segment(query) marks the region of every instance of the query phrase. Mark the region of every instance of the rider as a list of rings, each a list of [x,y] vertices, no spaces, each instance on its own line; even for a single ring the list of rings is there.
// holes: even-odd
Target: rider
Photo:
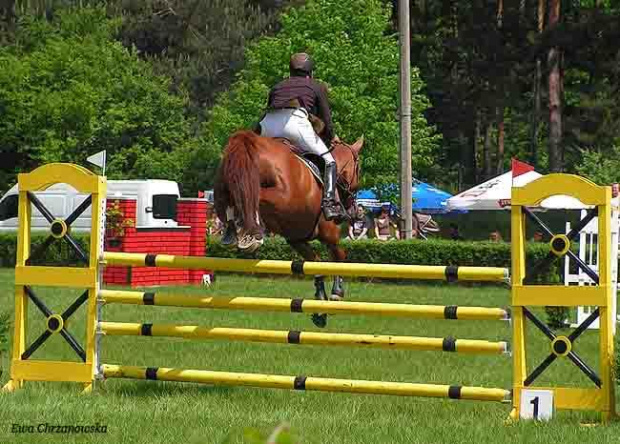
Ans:
[[[330,108],[328,103],[326,88],[313,79],[313,61],[307,53],[296,53],[291,56],[289,67],[290,71],[290,77],[283,80],[272,88],[269,95],[267,112],[260,123],[262,136],[286,138],[302,150],[322,157],[325,164],[324,184],[322,204],[323,212],[326,220],[341,220],[345,215],[342,205],[336,200],[336,192],[337,170],[336,163],[328,147],[334,139]],[[325,126],[322,132],[322,138],[318,136],[311,122],[317,116]]]

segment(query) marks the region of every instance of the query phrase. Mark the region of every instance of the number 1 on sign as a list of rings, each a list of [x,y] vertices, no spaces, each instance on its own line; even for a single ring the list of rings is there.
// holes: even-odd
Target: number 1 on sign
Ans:
[[[521,391],[520,406],[520,419],[532,419],[538,421],[546,421],[552,418],[553,414],[553,408],[554,404],[553,397],[553,391],[549,390],[540,390],[524,389]]]
[[[538,420],[539,400],[540,398],[538,397],[534,397],[530,402],[533,406],[533,418],[534,420]]]

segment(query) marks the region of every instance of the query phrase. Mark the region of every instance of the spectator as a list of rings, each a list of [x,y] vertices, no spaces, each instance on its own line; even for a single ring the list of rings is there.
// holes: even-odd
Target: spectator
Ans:
[[[494,242],[503,242],[503,239],[499,231],[495,230],[489,234],[489,241]]]
[[[463,238],[460,234],[458,225],[454,223],[450,223],[450,238],[453,240],[459,241],[463,240]]]
[[[389,206],[382,206],[381,212],[378,217],[374,221],[374,229],[376,238],[383,241],[387,241],[395,237],[391,233],[391,229],[394,228],[398,232],[396,225],[392,222],[389,213]]]
[[[223,229],[223,224],[218,217],[214,214],[213,214],[211,218],[207,222],[207,235],[210,237],[217,236],[221,236]]]
[[[370,222],[366,214],[364,206],[360,204],[357,206],[356,213],[349,226],[348,235],[348,239],[352,240],[356,240],[367,239],[367,233],[370,226]]]
[[[533,236],[532,241],[535,242],[544,242],[544,236],[542,232],[540,231],[536,231]]]

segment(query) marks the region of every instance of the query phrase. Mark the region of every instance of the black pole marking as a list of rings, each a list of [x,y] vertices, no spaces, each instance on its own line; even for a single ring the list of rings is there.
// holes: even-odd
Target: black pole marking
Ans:
[[[454,320],[458,319],[457,314],[458,307],[456,306],[448,306],[444,307],[444,318],[446,319],[450,319]]]
[[[302,375],[294,378],[294,381],[293,386],[294,390],[306,390],[306,381],[307,377]]]
[[[141,335],[144,336],[152,336],[152,330],[153,324],[151,323],[145,323],[141,325]]]
[[[445,271],[445,275],[447,283],[448,282],[454,282],[458,281],[458,268],[460,267],[456,266],[452,265],[453,266],[446,266]]]
[[[156,367],[148,367],[145,372],[145,376],[147,380],[155,380],[159,379],[157,377],[158,368]]]
[[[302,299],[292,299],[290,304],[290,308],[291,312],[296,313],[302,313],[303,311],[303,307],[302,307],[304,300]]]
[[[448,352],[456,352],[456,339],[452,337],[447,337],[443,339],[442,346],[442,350]]]
[[[143,304],[146,305],[155,305],[155,293],[153,292],[146,292],[144,293],[143,294]]]
[[[461,396],[462,386],[450,386],[448,390],[448,397],[451,399],[461,399]]]
[[[301,333],[302,332],[293,330],[288,332],[287,338],[287,342],[290,344],[300,344],[300,337]]]
[[[306,261],[300,260],[295,260],[291,262],[291,273],[294,275],[304,275],[304,262]]]

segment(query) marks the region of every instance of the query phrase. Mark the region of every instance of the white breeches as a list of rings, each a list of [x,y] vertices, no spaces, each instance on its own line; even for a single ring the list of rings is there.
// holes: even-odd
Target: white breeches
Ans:
[[[287,139],[306,152],[312,153],[322,157],[327,165],[335,162],[334,158],[322,140],[316,133],[309,120],[307,111],[302,108],[297,109],[287,109],[275,110],[267,113],[260,123],[262,131],[261,135],[268,137],[282,137]]]

